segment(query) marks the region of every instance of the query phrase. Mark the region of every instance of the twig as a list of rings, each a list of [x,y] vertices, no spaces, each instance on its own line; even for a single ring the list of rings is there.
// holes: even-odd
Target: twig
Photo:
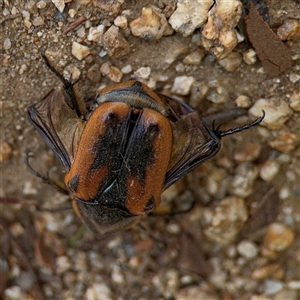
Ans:
[[[79,25],[86,20],[85,17],[81,16],[80,17],[68,26],[63,32],[63,34],[66,34],[71,31]]]
[[[21,16],[20,12],[19,14],[13,15],[9,15],[5,17],[4,16],[1,20],[0,18],[0,25],[8,20],[17,18]]]

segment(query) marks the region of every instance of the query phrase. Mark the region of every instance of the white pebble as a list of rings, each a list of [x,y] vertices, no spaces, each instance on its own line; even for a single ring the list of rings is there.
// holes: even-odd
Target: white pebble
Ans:
[[[26,195],[36,195],[38,193],[37,189],[35,189],[30,181],[25,181],[23,190],[23,194]]]
[[[117,17],[116,18],[114,21],[114,25],[120,28],[125,29],[127,28],[127,19],[125,15],[121,15]]]
[[[252,65],[257,61],[256,52],[252,49],[250,49],[244,53],[243,54],[243,61],[248,65]]]
[[[250,108],[249,113],[256,118],[262,115],[262,110],[266,111],[265,112],[265,117],[260,124],[263,125],[269,129],[274,130],[278,129],[289,119],[292,114],[292,110],[289,107],[287,103],[283,100],[279,98],[271,98],[269,99],[260,99],[256,101],[254,105]]]
[[[4,49],[7,50],[11,48],[11,40],[8,38],[7,37],[4,41]]]
[[[269,182],[277,175],[280,169],[280,166],[276,161],[272,160],[267,160],[267,161],[263,163],[260,167],[260,176],[264,181]]]
[[[172,92],[173,93],[184,96],[185,95],[189,95],[191,88],[192,84],[196,81],[194,77],[190,76],[180,76],[175,78],[174,83],[171,90]]]
[[[239,95],[236,99],[235,101],[238,108],[239,107],[246,108],[250,107],[251,103],[251,101],[249,97],[244,95]]]
[[[91,41],[98,42],[100,45],[102,42],[102,38],[104,31],[104,27],[102,24],[96,27],[90,27],[89,29],[89,33],[87,37],[88,40]]]
[[[73,42],[72,45],[72,54],[75,58],[79,60],[83,60],[86,56],[90,54],[90,49],[88,47],[76,42]]]
[[[105,299],[109,300],[112,299],[111,294],[111,292],[109,288],[106,284],[102,283],[94,283],[93,285],[86,290],[86,299],[89,300],[94,300]]]
[[[149,77],[151,73],[151,68],[149,67],[142,67],[140,68],[134,72],[134,76],[136,79],[140,79],[145,80],[149,79]]]
[[[6,295],[5,299],[9,299],[11,300],[15,299],[17,300],[22,299],[24,295],[22,295],[22,292],[20,287],[18,286],[10,286],[9,288],[5,289],[5,297]]]
[[[300,290],[300,280],[291,280],[293,281],[289,281],[287,284],[288,288],[295,290]]]
[[[264,283],[264,292],[268,295],[273,295],[280,291],[283,287],[283,283],[279,281],[275,280],[266,280]]]
[[[70,269],[72,265],[68,256],[59,256],[61,257],[57,257],[56,262],[56,269],[59,274],[63,273]]]
[[[182,0],[178,1],[176,9],[174,13],[170,16],[169,22],[174,30],[180,33],[185,37],[193,33],[195,29],[200,27],[206,22],[209,9],[215,1],[209,0],[205,1],[201,0],[196,0],[192,1],[188,0]]]
[[[132,66],[131,65],[127,65],[125,66],[121,69],[122,74],[123,73],[124,74],[128,74],[132,72]]]
[[[74,18],[77,12],[75,11],[77,10],[71,9],[68,11],[68,16],[69,14],[70,18]]]
[[[258,253],[258,249],[256,245],[253,242],[245,240],[239,243],[237,247],[238,253],[244,257],[250,259],[256,257],[257,253]]]
[[[40,1],[36,4],[37,8],[41,9],[45,8],[47,4],[46,3],[45,1]]]
[[[296,111],[300,112],[300,91],[295,91],[291,96],[289,100],[289,104],[291,108],[295,111]]]

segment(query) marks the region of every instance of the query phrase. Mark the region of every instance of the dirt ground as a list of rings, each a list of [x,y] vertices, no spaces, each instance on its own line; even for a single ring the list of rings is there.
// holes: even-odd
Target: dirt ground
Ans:
[[[105,33],[118,16],[125,15],[129,23],[140,16],[143,7],[156,6],[168,19],[176,7],[176,1],[153,0],[143,1],[110,1],[69,0],[61,14],[50,0],[13,1],[3,0],[0,4],[2,12],[1,17],[1,141],[0,156],[1,175],[0,194],[2,201],[0,214],[1,228],[0,294],[6,299],[194,299],[300,300],[300,98],[300,37],[283,42],[291,52],[292,65],[286,72],[274,77],[269,76],[259,60],[247,64],[242,58],[234,70],[228,72],[208,50],[201,61],[190,64],[185,59],[188,55],[201,49],[197,42],[203,27],[186,37],[178,32],[156,39],[145,39],[133,35],[128,27],[118,31],[130,46],[125,56],[108,55],[109,50],[99,43],[88,39],[89,29],[104,23]],[[29,122],[26,114],[27,108],[37,102],[61,82],[46,67],[40,55],[41,50],[45,51],[53,65],[66,76],[80,72],[79,86],[85,98],[92,99],[100,88],[112,84],[111,69],[108,75],[99,67],[108,62],[123,72],[122,82],[134,78],[142,80],[161,93],[180,98],[196,109],[201,117],[231,110],[242,105],[247,111],[262,99],[267,99],[268,105],[286,109],[284,124],[262,125],[222,139],[222,148],[218,154],[182,179],[164,193],[162,207],[169,212],[171,206],[183,209],[195,199],[195,206],[190,212],[173,216],[150,216],[142,220],[142,225],[106,238],[97,237],[84,227],[72,209],[54,213],[38,211],[37,206],[58,207],[71,202],[67,196],[62,195],[30,173],[24,162],[28,150],[35,154],[30,164],[42,174],[49,172],[53,177],[62,175],[62,169],[51,151]],[[269,10],[269,24],[274,32],[289,19],[300,21],[300,3],[296,0],[267,0],[266,5]],[[177,76],[192,76],[195,80],[191,93],[180,95],[171,91]],[[222,128],[234,128],[254,119],[253,115],[247,113],[222,124]],[[88,55],[81,60],[72,55],[73,41],[88,47]],[[254,47],[244,39],[233,50],[241,57]],[[113,3],[112,7],[106,11],[98,7],[96,3]],[[86,19],[73,29],[69,27],[81,16]],[[169,56],[177,51],[173,62],[168,61]],[[271,115],[273,110],[268,106],[264,110]]]

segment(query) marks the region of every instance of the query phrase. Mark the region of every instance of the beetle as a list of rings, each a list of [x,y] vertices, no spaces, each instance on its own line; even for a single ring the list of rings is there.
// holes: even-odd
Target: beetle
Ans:
[[[63,82],[63,87],[54,88],[39,102],[28,108],[29,120],[62,164],[65,170],[64,184],[72,199],[72,205],[76,213],[93,232],[103,235],[126,229],[138,223],[144,215],[151,213],[159,206],[161,193],[179,179],[208,159],[214,157],[219,150],[221,138],[259,124],[264,119],[264,114],[249,124],[226,131],[221,131],[219,127],[210,129],[190,106],[179,100],[154,92],[145,84],[132,80],[104,88],[96,97],[92,106],[88,108],[78,88],[77,82],[65,79],[50,63],[46,56],[41,54],[48,68]],[[49,184],[55,184],[51,179],[36,172],[28,163],[29,170]]]

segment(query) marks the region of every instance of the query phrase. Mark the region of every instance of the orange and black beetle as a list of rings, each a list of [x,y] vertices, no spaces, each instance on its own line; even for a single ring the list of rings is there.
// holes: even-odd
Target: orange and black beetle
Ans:
[[[58,88],[53,89],[38,103],[28,108],[29,120],[40,134],[64,166],[66,173],[64,181],[67,189],[73,200],[73,208],[83,221],[96,233],[106,234],[130,227],[139,222],[142,216],[151,212],[159,205],[162,191],[167,188],[187,173],[220,151],[220,137],[249,128],[261,122],[264,115],[250,124],[227,131],[216,129],[210,130],[193,109],[181,101],[155,93],[147,86],[137,81],[129,81],[106,88],[100,92],[91,108],[87,109],[84,101],[77,89],[76,84],[64,79],[50,64],[47,58],[43,55],[46,65],[63,81],[64,89]],[[50,179],[39,174],[29,167],[34,173],[49,183]]]

